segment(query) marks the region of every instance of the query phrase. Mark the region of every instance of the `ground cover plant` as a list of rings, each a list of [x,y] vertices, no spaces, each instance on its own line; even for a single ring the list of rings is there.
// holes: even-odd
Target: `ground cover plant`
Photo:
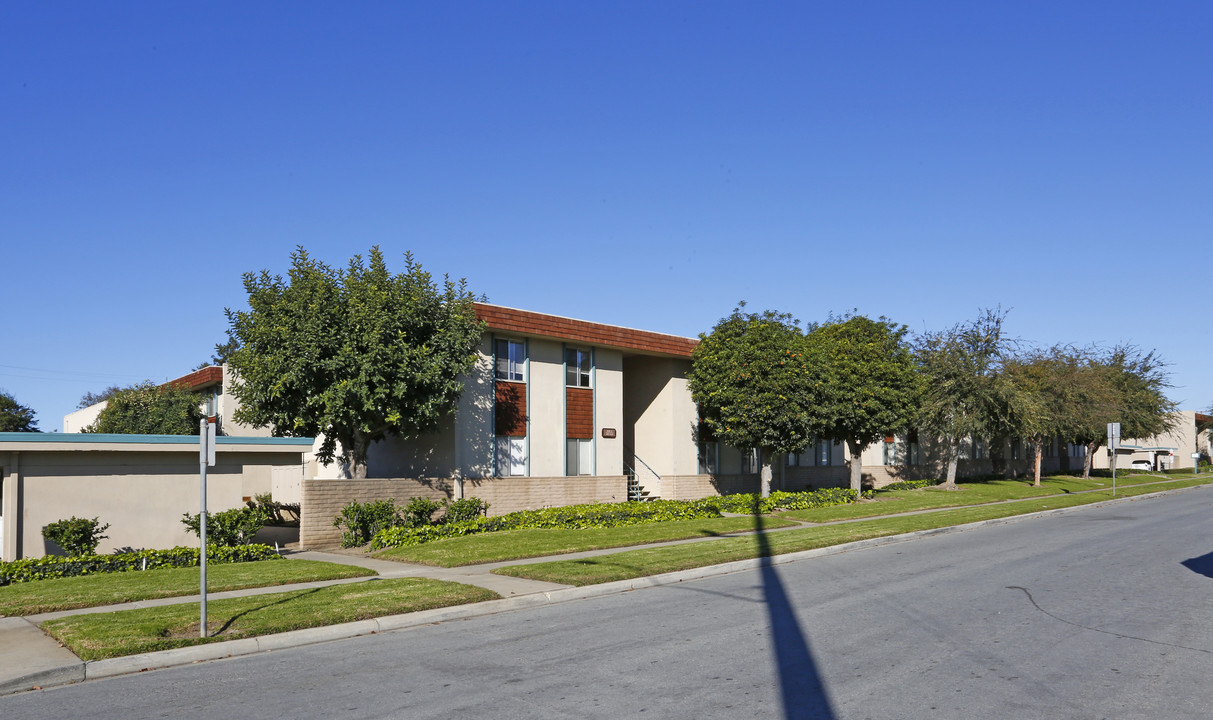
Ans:
[[[16,583],[103,573],[127,572],[165,567],[197,567],[200,563],[200,549],[180,546],[165,550],[143,550],[66,558],[48,556],[0,562],[0,587]],[[281,559],[275,549],[265,545],[256,544],[231,547],[208,546],[208,565]]]
[[[487,589],[455,583],[421,578],[401,578],[353,583],[247,597],[212,601],[208,603],[208,638],[199,638],[199,607],[193,603],[127,611],[70,616],[42,623],[42,627],[85,661],[310,628],[493,599],[500,597]]]
[[[948,509],[935,512],[885,517],[770,533],[764,533],[704,542],[635,550],[590,558],[511,566],[493,571],[500,574],[571,585],[586,585],[645,576],[739,560],[790,553],[862,540],[1059,508],[1071,507],[1111,499],[1109,489],[1088,493],[1064,493],[1012,502]],[[1204,476],[1167,482],[1130,486],[1118,490],[1117,498],[1211,483],[1213,478]]]
[[[755,530],[758,522],[752,515],[743,516],[674,521],[608,528],[561,529],[555,528],[513,530],[456,537],[419,545],[385,549],[374,554],[376,558],[450,567],[601,549],[639,545],[695,538],[714,537]],[[793,526],[797,524],[777,518],[762,518],[761,523],[768,528]]]
[[[152,599],[193,595],[199,592],[199,571],[197,567],[159,568],[142,572],[121,572],[44,580],[0,587],[0,615],[26,615]],[[259,561],[208,566],[208,591],[213,592],[326,580],[373,576],[373,571],[353,566],[305,560]]]
[[[372,549],[408,547],[456,537],[521,529],[599,529],[688,520],[719,518],[725,512],[742,514],[766,513],[781,509],[820,507],[851,502],[853,498],[842,488],[800,492],[777,492],[764,499],[757,494],[739,494],[688,501],[665,500],[590,504],[522,511],[491,517],[477,517],[470,520],[415,527],[396,526],[380,531],[372,540]]]

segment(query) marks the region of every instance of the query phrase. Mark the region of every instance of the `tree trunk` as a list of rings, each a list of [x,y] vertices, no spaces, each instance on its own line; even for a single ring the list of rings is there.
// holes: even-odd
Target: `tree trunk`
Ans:
[[[770,488],[772,476],[772,467],[768,459],[769,455],[764,452],[764,461],[761,467],[760,478],[760,493],[761,497],[766,498],[770,496]]]
[[[1034,466],[1034,481],[1033,486],[1040,487],[1043,449],[1043,442],[1038,440],[1033,440]]]
[[[369,442],[367,436],[359,430],[354,432],[352,453],[350,465],[350,473],[352,478],[363,479],[367,478],[367,454],[369,446]]]
[[[1102,443],[1090,442],[1085,445],[1086,449],[1086,453],[1084,458],[1083,479],[1089,479],[1093,463],[1093,457]]]
[[[959,452],[959,441],[949,441],[947,448],[947,460],[945,481],[942,486],[944,489],[953,490],[957,489],[956,480]]]
[[[850,452],[850,488],[854,492],[856,501],[862,500],[862,473],[861,456],[863,447],[851,439],[846,442]]]

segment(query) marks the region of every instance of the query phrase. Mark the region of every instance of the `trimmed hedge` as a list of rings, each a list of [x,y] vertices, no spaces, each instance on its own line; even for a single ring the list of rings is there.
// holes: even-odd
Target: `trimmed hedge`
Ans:
[[[911,490],[937,486],[943,482],[938,479],[922,479],[924,480],[902,481],[889,484],[879,488],[879,492],[902,490]]]
[[[412,528],[394,527],[378,532],[372,540],[372,549],[411,546],[449,537],[517,529],[569,529],[606,528],[669,521],[721,517],[721,512],[713,500],[686,501],[658,500],[637,502],[589,504],[521,511],[493,517],[483,517],[472,520]]]
[[[780,510],[798,510],[832,506],[849,503],[854,500],[853,491],[848,488],[829,488],[811,491],[795,492],[774,491],[765,499],[758,494],[733,494],[709,499],[700,502],[710,502],[717,505],[722,511],[734,513],[753,513],[755,509],[764,514]]]
[[[165,550],[144,550],[106,555],[95,555],[66,558],[55,556],[32,558],[0,563],[0,586],[21,582],[104,573],[135,571],[143,569],[146,560],[146,568],[199,566],[200,560],[200,548],[178,547]],[[208,565],[281,559],[280,555],[270,546],[259,544],[238,546],[208,546]]]
[[[854,499],[850,489],[832,488],[806,492],[773,492],[766,500],[755,494],[739,494],[689,501],[657,500],[638,502],[587,504],[510,513],[505,515],[419,527],[394,527],[382,530],[375,535],[371,543],[372,549],[413,546],[447,538],[490,532],[518,529],[566,529],[607,528],[660,522],[721,517],[723,512],[739,513],[770,512],[777,510],[809,509],[849,503]]]

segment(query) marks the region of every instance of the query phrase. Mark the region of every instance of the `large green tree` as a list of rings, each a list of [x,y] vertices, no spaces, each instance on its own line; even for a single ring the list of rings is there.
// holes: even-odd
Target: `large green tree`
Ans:
[[[0,390],[0,432],[38,432],[34,411],[30,408],[19,404],[12,395]]]
[[[226,358],[235,375],[232,392],[241,404],[235,419],[259,427],[270,426],[277,435],[324,436],[317,456],[327,465],[338,458],[353,477],[365,477],[368,447],[390,433],[409,438],[433,430],[444,416],[453,411],[464,384],[462,378],[474,365],[483,328],[474,315],[473,298],[464,281],[445,280],[440,289],[407,252],[404,273],[390,274],[379,247],[374,247],[367,263],[357,255],[341,270],[312,259],[301,247],[292,254],[292,266],[286,279],[264,272],[243,275],[250,309],[242,311],[227,310],[229,339],[235,343]]]
[[[710,333],[700,335],[700,341],[693,353],[688,382],[694,401],[700,406],[704,424],[717,439],[736,448],[758,450],[762,453],[761,494],[769,496],[772,472],[771,462],[774,455],[802,450],[812,438],[816,427],[810,411],[813,387],[805,356],[805,336],[792,316],[769,311],[759,314],[743,312],[743,305],[718,322]]]
[[[99,414],[93,424],[82,430],[91,433],[197,435],[199,431],[199,422],[202,417],[201,396],[183,387],[158,385],[150,381],[144,382],[115,392],[106,401],[106,406]]]
[[[1011,350],[1011,344],[1002,331],[1005,311],[988,309],[980,312],[978,318],[943,331],[929,331],[916,338],[915,353],[925,378],[924,390],[916,422],[917,426],[942,444],[946,466],[944,488],[954,489],[961,443],[969,438],[995,434],[1006,425],[1006,384],[1000,368]]]
[[[1074,356],[1061,347],[1054,347],[1047,350],[1035,349],[1008,359],[1004,362],[1006,411],[1003,417],[1009,433],[1028,442],[1033,458],[1033,485],[1040,486],[1043,453],[1046,442],[1055,438],[1071,439],[1075,436],[1087,400],[1081,396],[1081,366]]]
[[[834,441],[845,441],[850,455],[850,486],[859,498],[861,491],[862,474],[861,455],[868,445],[895,431],[906,427],[913,418],[922,387],[916,361],[906,340],[907,328],[882,317],[876,320],[858,315],[832,320],[812,330],[807,337],[809,371],[814,380],[812,396],[815,405],[811,412],[823,428],[822,435]]]
[[[1176,426],[1176,404],[1167,397],[1166,390],[1171,387],[1168,365],[1155,351],[1144,351],[1134,345],[1120,345],[1090,359],[1088,371],[1099,384],[1099,402],[1090,404],[1085,423],[1073,441],[1086,445],[1083,476],[1088,478],[1095,453],[1108,442],[1106,428],[1108,423],[1120,422],[1122,438],[1143,440],[1173,430]]]

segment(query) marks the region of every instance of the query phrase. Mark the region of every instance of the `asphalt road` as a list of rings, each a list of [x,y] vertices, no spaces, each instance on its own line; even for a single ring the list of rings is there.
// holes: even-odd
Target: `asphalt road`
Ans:
[[[1205,718],[1213,715],[1213,489],[1199,489],[1162,497],[901,543],[676,585],[331,643],[0,698],[0,718],[235,718],[739,718]]]

